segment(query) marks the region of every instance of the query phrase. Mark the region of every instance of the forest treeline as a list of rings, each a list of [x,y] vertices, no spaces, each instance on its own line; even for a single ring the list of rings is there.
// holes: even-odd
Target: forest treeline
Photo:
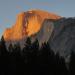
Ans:
[[[71,52],[70,61],[68,64],[68,68],[67,66],[67,62],[66,64],[64,57],[60,56],[59,53],[56,53],[56,55],[50,47],[48,43],[43,43],[40,48],[39,45],[39,41],[36,39],[32,44],[31,39],[32,38],[28,37],[25,43],[25,45],[23,49],[21,50],[19,43],[14,45],[14,47],[11,43],[8,48],[8,49],[6,48],[5,41],[3,37],[3,35],[0,41],[0,75],[75,75],[75,53],[73,52]]]

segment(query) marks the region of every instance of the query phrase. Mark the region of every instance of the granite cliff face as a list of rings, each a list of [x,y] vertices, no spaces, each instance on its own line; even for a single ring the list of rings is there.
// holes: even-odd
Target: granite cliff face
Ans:
[[[75,18],[65,18],[61,19],[55,22],[54,25],[54,29],[50,38],[48,42],[49,42],[51,47],[54,51],[55,52],[59,52],[61,56],[63,56],[68,59],[70,56],[70,54],[72,50],[75,51]]]
[[[39,10],[30,10],[30,11],[19,13],[21,14],[18,14],[17,20],[15,24],[16,25],[14,25],[10,28],[6,29],[3,36],[4,36],[5,40],[5,41],[9,42],[7,41],[11,42],[9,41],[13,42],[11,41],[17,42],[15,41],[20,41],[20,45],[23,46],[25,42],[24,41],[26,37],[30,36],[31,37],[33,41],[37,38],[38,39],[40,44],[44,42],[47,42],[48,41],[50,45],[50,46],[54,52],[59,52],[61,56],[63,56],[68,59],[70,57],[70,53],[72,49],[73,51],[75,48],[75,18],[63,18],[54,14]],[[23,39],[24,37],[24,40],[21,39]]]
[[[40,10],[30,10],[30,11],[19,13],[21,14],[18,14],[16,23],[10,28],[7,28],[4,33],[3,35],[6,41],[17,41],[27,37],[28,36],[30,36],[39,32],[43,24],[42,24],[45,19],[50,19],[57,20],[61,18],[61,17],[54,14],[50,13]]]
[[[49,19],[45,19],[42,24],[42,26],[39,32],[37,33],[35,34],[37,35],[32,35],[32,40],[38,39],[40,45],[43,43],[48,41],[51,36],[54,29],[54,20]]]

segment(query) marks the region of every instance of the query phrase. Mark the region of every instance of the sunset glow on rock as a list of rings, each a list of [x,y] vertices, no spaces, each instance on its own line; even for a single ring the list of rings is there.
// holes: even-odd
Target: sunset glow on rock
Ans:
[[[14,23],[16,24],[12,26],[12,27],[5,30],[4,35],[5,40],[19,40],[27,36],[30,36],[40,31],[40,30],[42,26],[43,21],[46,19],[52,19],[56,20],[61,18],[61,17],[54,14],[39,10],[30,10],[30,11],[19,13],[21,14],[18,14],[16,23]]]

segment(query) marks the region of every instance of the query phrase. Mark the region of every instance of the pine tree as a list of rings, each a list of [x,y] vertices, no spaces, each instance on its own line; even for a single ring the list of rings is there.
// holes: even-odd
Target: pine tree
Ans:
[[[32,56],[32,60],[34,64],[36,62],[37,64],[37,58],[39,50],[39,43],[37,38],[32,44],[31,46]]]
[[[1,54],[5,56],[7,54],[7,50],[4,38],[2,35],[1,42],[0,41],[1,45],[0,43]]]
[[[73,51],[71,51],[70,62],[69,67],[70,71],[70,75],[75,75],[75,52]]]
[[[9,53],[12,53],[14,49],[12,44],[10,44],[8,48]]]
[[[31,55],[31,38],[29,36],[26,40],[25,45],[23,49],[24,59],[25,57],[25,63],[29,63]]]

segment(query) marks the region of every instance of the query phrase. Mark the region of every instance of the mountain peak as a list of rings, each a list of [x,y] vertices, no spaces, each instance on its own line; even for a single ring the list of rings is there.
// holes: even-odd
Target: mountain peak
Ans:
[[[42,26],[43,21],[46,19],[50,19],[57,20],[61,18],[61,17],[52,13],[49,13],[45,11],[41,10],[30,10],[28,11],[19,13],[17,17],[16,23],[10,28],[6,29],[3,36],[4,36],[5,40],[7,41],[12,40],[10,41],[15,40],[19,40],[26,37],[26,36],[30,36],[40,31],[40,30]]]

